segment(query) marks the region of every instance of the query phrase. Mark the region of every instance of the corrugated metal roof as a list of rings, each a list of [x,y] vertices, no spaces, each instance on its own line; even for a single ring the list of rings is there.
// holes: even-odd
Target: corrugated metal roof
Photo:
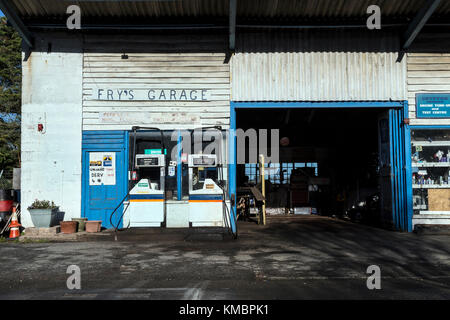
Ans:
[[[27,18],[49,16],[65,16],[67,7],[74,4],[80,6],[83,15],[91,17],[185,17],[208,16],[228,16],[228,0],[218,0],[214,1],[208,0],[192,0],[132,1],[82,1],[52,0],[13,0],[20,14],[23,18]]]
[[[377,5],[381,7],[382,16],[387,17],[410,17],[415,15],[424,4],[425,0],[317,0],[313,1],[309,0],[289,0],[281,1],[259,0],[249,0],[245,1],[239,1],[238,10],[239,15],[249,17],[290,17],[313,18],[340,18],[367,17],[367,8],[371,5]],[[450,11],[450,1],[444,0],[436,12],[436,14],[448,14]]]
[[[25,19],[29,18],[66,16],[66,7],[72,4],[80,5],[83,15],[90,17],[198,17],[202,16],[219,17],[228,17],[229,5],[229,0],[171,0],[149,1],[141,0],[119,1],[100,1],[36,0],[12,0],[18,9],[19,15]],[[351,18],[366,17],[367,6],[375,4],[381,7],[383,17],[413,17],[424,4],[425,0],[279,0],[242,0],[237,2],[237,17],[243,19],[271,19],[292,18],[315,19],[338,18]],[[434,16],[450,16],[450,1],[444,0],[436,11]]]

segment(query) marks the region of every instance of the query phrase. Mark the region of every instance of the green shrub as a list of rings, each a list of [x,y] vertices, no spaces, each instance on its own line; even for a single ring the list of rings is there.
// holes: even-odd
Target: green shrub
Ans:
[[[36,199],[28,208],[29,209],[56,209],[58,208],[53,201],[44,200],[40,200]]]

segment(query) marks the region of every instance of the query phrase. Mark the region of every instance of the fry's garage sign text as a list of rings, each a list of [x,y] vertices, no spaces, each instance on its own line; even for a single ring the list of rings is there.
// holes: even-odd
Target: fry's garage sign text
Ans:
[[[206,101],[210,100],[210,92],[206,89],[122,89],[100,88],[95,88],[90,100],[124,101]]]

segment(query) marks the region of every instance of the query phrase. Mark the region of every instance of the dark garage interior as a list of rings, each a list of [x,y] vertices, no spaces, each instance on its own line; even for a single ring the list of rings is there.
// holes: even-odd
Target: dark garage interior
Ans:
[[[301,108],[283,109],[242,109],[237,111],[237,128],[247,129],[279,129],[279,163],[265,162],[266,215],[313,214],[346,218],[376,225],[380,222],[380,186],[381,182],[379,160],[378,120],[384,111],[380,109],[341,108],[331,109],[311,109]],[[246,152],[246,163],[238,165],[237,173],[238,196],[247,200],[245,208],[239,215],[250,217],[253,213],[257,213],[258,202],[247,189],[254,186],[261,191],[261,181],[258,163],[249,163],[249,148],[247,139]],[[270,138],[268,138],[268,148],[270,151]]]

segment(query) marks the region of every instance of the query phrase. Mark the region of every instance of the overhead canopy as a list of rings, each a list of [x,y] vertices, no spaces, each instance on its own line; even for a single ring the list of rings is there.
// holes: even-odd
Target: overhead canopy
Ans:
[[[173,29],[177,30],[208,29],[229,33],[229,49],[234,50],[236,41],[236,35],[244,29],[284,28],[291,29],[305,29],[324,28],[331,29],[354,28],[367,29],[366,22],[369,15],[367,10],[370,5],[378,5],[381,9],[381,22],[383,28],[397,28],[401,51],[407,51],[424,27],[429,27],[432,33],[450,33],[450,0],[444,0],[118,0],[114,1],[108,0],[0,0],[0,7],[11,23],[19,32],[27,44],[32,47],[33,39],[32,33],[36,30],[66,30],[67,8],[71,5],[78,5],[81,10],[81,28],[83,32],[107,30],[121,31],[126,30],[162,30]]]
[[[230,0],[133,0],[129,1],[87,0],[76,1],[68,0],[9,0],[17,9],[17,13],[25,22],[30,21],[46,23],[66,17],[66,8],[73,4],[80,6],[83,17],[87,19],[95,18],[104,21],[120,23],[121,19],[127,20],[131,18],[152,18],[158,20],[165,18],[177,18],[181,21],[200,22],[204,20],[228,21]],[[367,16],[367,9],[371,4],[380,6],[383,19],[391,21],[407,21],[415,16],[428,0],[281,0],[237,0],[236,15],[239,23],[248,23],[252,22],[265,23],[280,22],[301,24],[305,21],[326,23],[328,22],[365,20]],[[450,1],[443,0],[433,14],[434,21],[443,20],[450,16]],[[147,20],[150,25],[152,20]]]

